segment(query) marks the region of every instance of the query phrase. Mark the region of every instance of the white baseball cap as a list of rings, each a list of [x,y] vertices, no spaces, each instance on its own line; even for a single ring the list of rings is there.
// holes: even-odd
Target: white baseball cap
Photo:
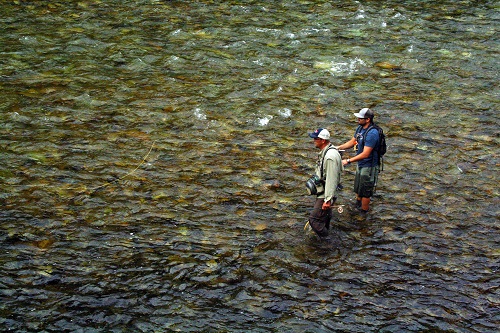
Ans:
[[[373,111],[368,108],[362,108],[358,113],[354,113],[354,115],[358,118],[372,118],[374,115]]]
[[[308,133],[311,138],[318,138],[326,140],[329,140],[330,138],[330,134],[328,130],[327,129],[319,128],[312,133]]]

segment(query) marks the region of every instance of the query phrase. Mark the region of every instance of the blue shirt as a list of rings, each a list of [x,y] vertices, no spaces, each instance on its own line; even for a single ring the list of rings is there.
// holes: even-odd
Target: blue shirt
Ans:
[[[372,127],[368,127],[367,129],[359,128],[356,131],[354,136],[357,140],[358,148],[356,155],[359,155],[363,150],[365,146],[373,148],[371,154],[366,158],[358,161],[358,167],[372,167],[378,165],[378,154],[375,148],[378,146],[379,136],[378,130]],[[366,135],[369,128],[370,130],[368,131],[368,135]]]

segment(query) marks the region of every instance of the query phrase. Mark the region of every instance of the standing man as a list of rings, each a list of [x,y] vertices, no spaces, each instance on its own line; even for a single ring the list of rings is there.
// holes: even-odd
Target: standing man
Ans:
[[[368,213],[370,201],[377,183],[379,170],[378,161],[378,154],[376,148],[379,144],[379,133],[377,129],[369,130],[373,124],[374,112],[368,108],[362,108],[359,112],[354,114],[357,118],[358,126],[352,138],[345,143],[337,147],[337,149],[344,150],[354,147],[356,156],[352,158],[342,160],[342,165],[345,166],[353,162],[358,162],[357,166],[354,185],[354,191],[357,195],[356,207],[363,213]]]
[[[308,135],[314,139],[314,146],[319,149],[318,157],[315,170],[315,176],[309,180],[306,185],[310,194],[316,195],[316,199],[313,210],[311,211],[308,223],[315,232],[321,237],[327,236],[332,214],[332,205],[335,203],[337,195],[337,189],[340,182],[340,177],[343,170],[341,157],[338,151],[330,142],[330,134],[328,130],[320,128]]]

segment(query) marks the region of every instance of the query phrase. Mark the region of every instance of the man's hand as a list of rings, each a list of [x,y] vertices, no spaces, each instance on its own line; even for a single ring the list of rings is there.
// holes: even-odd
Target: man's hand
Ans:
[[[326,201],[328,202],[324,202],[322,206],[322,210],[326,210],[331,208],[331,201]]]

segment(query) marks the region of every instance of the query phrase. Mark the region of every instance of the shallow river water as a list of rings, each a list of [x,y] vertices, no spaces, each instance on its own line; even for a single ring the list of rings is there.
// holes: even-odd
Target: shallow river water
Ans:
[[[499,3],[495,1],[181,1],[133,0],[31,1],[3,1],[0,10],[0,331],[24,332],[495,332],[500,325],[499,131],[498,48]],[[343,175],[344,188],[337,202],[345,211],[335,213],[330,237],[320,242],[302,230],[314,199],[306,194],[304,183],[312,173],[317,151],[307,133],[319,127],[329,128],[337,145],[352,137],[356,123],[352,113],[370,106],[387,135],[388,151],[370,213],[365,219],[351,210],[354,167],[348,166]]]

